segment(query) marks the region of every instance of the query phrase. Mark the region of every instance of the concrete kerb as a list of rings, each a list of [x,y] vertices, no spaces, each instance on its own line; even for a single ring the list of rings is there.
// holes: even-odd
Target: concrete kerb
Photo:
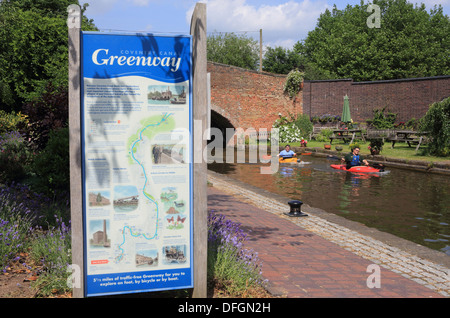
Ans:
[[[310,216],[301,218],[292,218],[284,214],[290,210],[287,202],[295,198],[287,198],[208,170],[208,181],[218,189],[236,197],[240,201],[248,203],[283,218],[348,250],[385,268],[417,282],[441,294],[446,297],[450,297],[450,257],[443,253],[377,230],[364,225],[307,205],[303,203],[302,210]]]

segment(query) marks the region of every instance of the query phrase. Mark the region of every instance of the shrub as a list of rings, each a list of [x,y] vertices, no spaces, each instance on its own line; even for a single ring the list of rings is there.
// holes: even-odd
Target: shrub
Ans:
[[[27,127],[28,121],[27,116],[21,113],[22,112],[17,113],[13,112],[9,113],[2,110],[0,110],[0,134],[2,134],[13,131],[22,131]]]
[[[14,181],[20,181],[25,178],[29,169],[28,166],[31,162],[32,158],[32,153],[22,135],[16,131],[11,132],[0,135],[0,182],[7,183]]]
[[[289,121],[286,117],[282,117],[276,120],[272,127],[274,128],[278,128],[278,137],[279,143],[289,143],[299,141],[301,140],[301,132],[300,130],[293,120],[293,118],[291,115],[291,121]]]
[[[287,75],[284,87],[284,91],[292,98],[294,98],[298,93],[301,89],[301,85],[303,81],[304,77],[304,73],[297,70],[292,70]]]
[[[288,143],[297,142],[301,141],[302,137],[305,138],[310,135],[313,129],[313,126],[309,119],[308,115],[300,115],[296,120],[292,114],[290,120],[284,116],[276,120],[272,126],[274,128],[279,128],[279,143]]]
[[[378,138],[376,139],[368,139],[368,141],[370,141],[368,148],[373,155],[376,152],[381,152],[383,148],[384,144],[384,143],[383,139]]]
[[[299,128],[301,136],[305,138],[311,134],[313,130],[313,125],[311,121],[310,120],[308,115],[302,114],[301,116],[300,114],[295,122],[295,125]]]
[[[373,119],[368,121],[368,124],[372,125],[374,128],[379,129],[388,129],[393,128],[397,117],[397,114],[390,112],[386,110],[386,107],[385,107],[381,109],[375,109],[373,112]]]
[[[428,131],[430,140],[428,147],[428,150],[431,154],[439,156],[448,156],[450,153],[450,96],[442,101],[432,104],[424,117],[420,121],[420,129],[423,131]]]
[[[39,296],[48,296],[56,292],[60,293],[69,292],[70,288],[67,284],[67,280],[70,274],[67,270],[68,265],[71,264],[72,255],[71,254],[71,235],[70,227],[66,225],[62,219],[60,219],[55,215],[57,226],[51,228],[46,231],[39,229],[34,232],[33,243],[31,248],[30,255],[33,261],[41,265],[42,272],[36,281],[33,285],[39,292]]]
[[[334,132],[330,129],[322,129],[319,134],[319,135],[315,137],[316,141],[323,142],[328,142],[330,141],[330,137],[333,133]]]
[[[361,150],[360,144],[357,142],[355,142],[349,145],[350,152],[351,151],[356,148],[360,148]]]
[[[69,147],[69,133],[68,128],[63,128],[56,131],[51,131],[47,145],[43,151],[37,155],[33,163],[33,169],[36,175],[36,179],[34,185],[37,191],[52,196],[64,194],[69,191],[70,183]]]
[[[68,92],[67,88],[56,88],[50,82],[46,87],[46,91],[39,99],[24,105],[24,113],[28,115],[29,123],[27,127],[26,136],[31,142],[33,146],[40,150],[44,149],[50,137],[51,132],[67,126],[68,122]]]

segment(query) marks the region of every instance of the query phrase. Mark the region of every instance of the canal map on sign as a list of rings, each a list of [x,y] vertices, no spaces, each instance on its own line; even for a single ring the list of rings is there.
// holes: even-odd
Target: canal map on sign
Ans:
[[[126,255],[130,255],[126,251],[128,244],[130,240],[139,239],[146,241],[155,240],[158,236],[158,231],[160,220],[160,209],[158,200],[152,192],[151,185],[149,182],[149,173],[151,166],[152,159],[150,158],[148,149],[150,149],[154,137],[158,134],[170,131],[174,128],[175,124],[171,113],[163,113],[162,115],[154,116],[141,120],[139,129],[128,140],[127,144],[129,160],[128,161],[131,166],[137,166],[138,173],[141,177],[142,183],[138,188],[140,192],[138,197],[145,198],[144,202],[140,202],[141,207],[145,207],[144,212],[140,219],[139,224],[131,225],[124,225],[121,231],[122,242],[118,245],[115,261],[119,263],[124,260]]]

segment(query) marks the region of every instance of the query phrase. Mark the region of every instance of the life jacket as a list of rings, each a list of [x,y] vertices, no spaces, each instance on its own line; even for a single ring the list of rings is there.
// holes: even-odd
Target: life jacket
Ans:
[[[360,159],[359,155],[353,155],[352,157],[352,161],[350,163],[351,166],[356,166],[360,165]]]

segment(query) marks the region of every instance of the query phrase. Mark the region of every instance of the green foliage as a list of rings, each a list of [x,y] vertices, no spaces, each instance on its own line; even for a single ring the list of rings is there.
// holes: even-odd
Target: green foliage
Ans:
[[[38,290],[38,296],[49,296],[56,292],[61,293],[70,292],[71,288],[67,285],[67,280],[70,274],[67,270],[67,266],[72,264],[71,243],[71,238],[70,229],[61,219],[57,219],[57,226],[51,228],[46,231],[36,230],[32,238],[33,242],[31,246],[30,255],[34,262],[41,265],[42,272],[32,286]]]
[[[301,136],[302,136],[305,138],[310,135],[313,131],[313,125],[311,121],[310,120],[309,116],[305,114],[302,114],[298,116],[294,123],[299,128]]]
[[[303,81],[304,77],[304,73],[299,71],[300,70],[293,70],[288,73],[284,86],[284,91],[292,98],[293,98],[298,94],[301,89],[301,85]]]
[[[13,131],[22,131],[27,127],[28,123],[28,119],[26,115],[25,115],[20,112],[16,113],[14,112],[8,113],[2,110],[0,110],[0,134]]]
[[[381,151],[383,149],[384,143],[384,142],[382,138],[375,138],[373,139],[368,139],[368,140],[370,143],[368,147],[369,150]]]
[[[220,285],[227,289],[230,294],[243,294],[249,288],[254,288],[263,287],[265,283],[262,278],[261,273],[261,268],[262,264],[258,257],[257,253],[244,247],[247,236],[241,228],[239,223],[235,223],[228,220],[222,215],[212,212],[208,214],[208,259],[207,270],[208,280]]]
[[[263,71],[279,74],[288,74],[291,70],[299,68],[301,65],[300,60],[300,56],[294,50],[290,50],[282,47],[276,47],[274,48],[268,47],[263,59]]]
[[[1,77],[14,93],[14,105],[7,105],[14,109],[18,109],[23,101],[35,98],[42,92],[48,80],[52,79],[60,85],[67,85],[67,26],[63,18],[53,18],[42,16],[34,11],[25,11],[15,10],[14,13],[9,13],[0,18],[0,73]]]
[[[33,100],[38,97],[44,92],[48,82],[52,81],[56,86],[67,86],[68,80],[68,53],[67,10],[67,4],[78,3],[78,1],[62,0],[40,1],[25,0],[1,1],[0,4],[0,109],[8,111],[14,110],[18,112],[24,102]],[[84,18],[81,23],[84,30],[92,30],[96,27],[91,22]]]
[[[315,137],[316,141],[323,142],[328,142],[330,141],[330,137],[333,133],[334,132],[330,129],[321,129],[321,130],[318,136]]]
[[[0,196],[0,270],[5,269],[16,256],[19,253],[26,250],[27,236],[35,220],[35,215],[21,202],[17,202],[13,196],[2,189]]]
[[[309,120],[309,117],[306,115],[300,115],[296,120],[292,115],[290,120],[289,118],[283,116],[276,120],[272,126],[274,128],[278,128],[279,140],[280,143],[288,143],[297,142],[301,141],[302,137],[305,138],[312,132],[313,128],[312,124]]]
[[[385,107],[381,109],[375,109],[373,112],[373,119],[368,121],[367,122],[375,128],[378,129],[389,129],[394,128],[395,123],[397,116],[397,114],[390,112]]]
[[[56,88],[49,82],[44,93],[37,99],[24,105],[23,110],[27,114],[29,121],[26,131],[26,135],[33,147],[41,151],[46,146],[50,132],[67,126],[68,122],[68,91],[66,87],[62,87]]]
[[[446,156],[450,155],[450,96],[442,101],[432,104],[426,114],[421,120],[420,130],[430,132],[427,136],[431,139],[428,145],[428,150],[431,154],[439,156]]]
[[[68,128],[63,128],[50,133],[48,144],[42,152],[37,155],[32,165],[33,170],[37,177],[34,186],[37,191],[45,194],[51,196],[67,193],[70,187],[70,176],[69,153],[69,132]]]
[[[23,11],[34,11],[47,16],[67,16],[67,7],[71,4],[78,4],[78,0],[8,0],[6,4]]]
[[[349,145],[350,152],[351,151],[352,151],[354,150],[352,149],[359,148],[361,149],[360,144],[357,142],[355,142]]]
[[[0,183],[10,183],[14,181],[21,181],[27,176],[28,166],[32,159],[32,154],[26,142],[21,134],[15,131],[14,131],[0,135]]]
[[[441,5],[427,12],[424,5],[416,6],[404,0],[376,0],[372,2],[381,8],[381,28],[368,28],[367,21],[372,12],[367,12],[368,4],[348,5],[342,10],[338,10],[336,6],[320,15],[316,28],[310,32],[303,43],[298,43],[295,48],[318,73],[327,73],[334,78],[352,78],[356,81],[362,81],[417,77],[443,75],[450,74],[450,62],[448,58],[450,51],[450,19],[444,14]]]
[[[253,39],[244,35],[237,35],[233,33],[227,33],[223,34],[211,35],[207,37],[207,59],[210,61],[230,65],[236,66],[252,70],[256,70],[259,63],[259,46],[256,40]]]

